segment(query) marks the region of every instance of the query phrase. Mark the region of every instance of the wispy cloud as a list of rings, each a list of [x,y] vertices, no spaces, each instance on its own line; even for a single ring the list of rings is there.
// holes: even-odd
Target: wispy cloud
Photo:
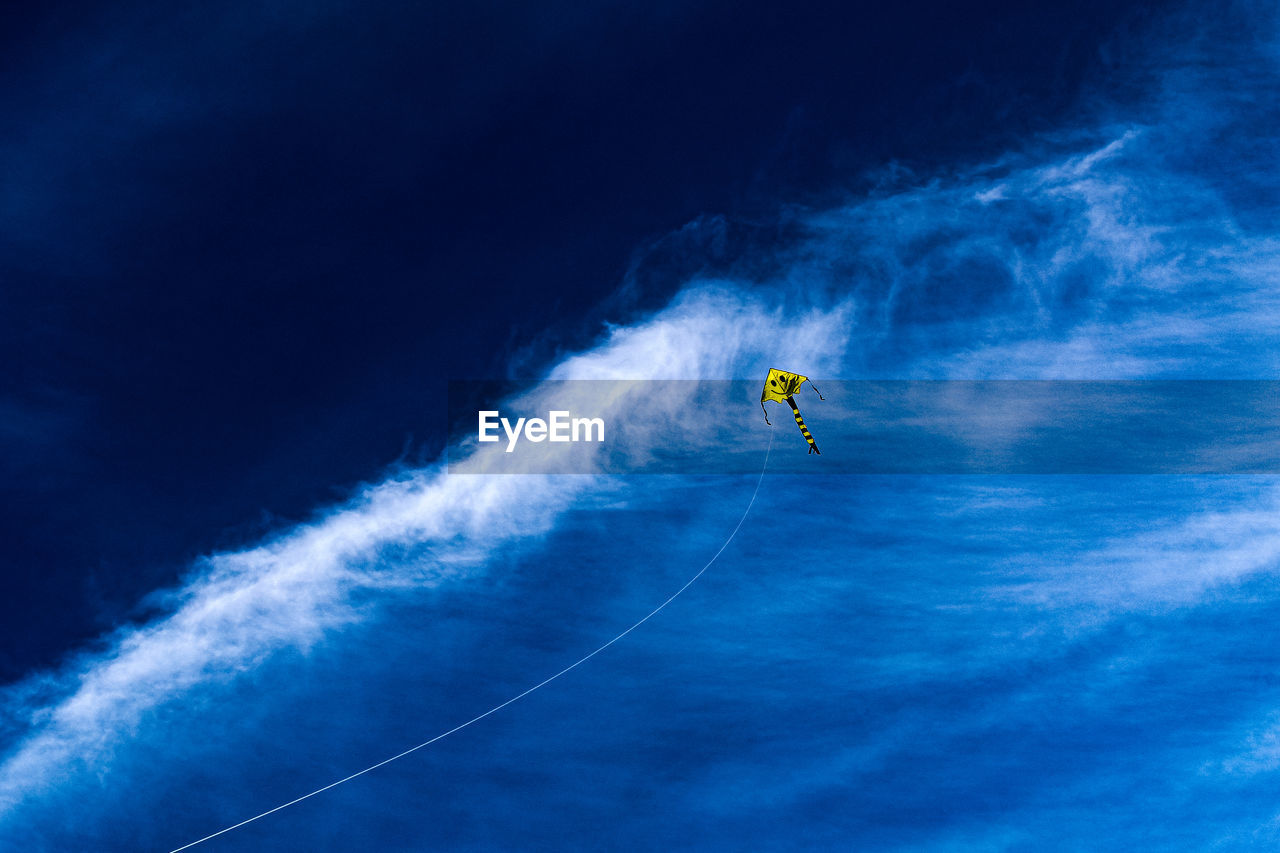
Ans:
[[[142,627],[127,627],[109,640],[107,652],[84,655],[56,677],[42,676],[44,704],[32,705],[30,685],[8,690],[5,711],[28,726],[0,766],[0,815],[15,808],[26,795],[60,783],[69,767],[100,768],[117,742],[134,732],[143,714],[200,684],[231,679],[284,648],[306,649],[327,633],[362,617],[353,596],[362,591],[433,587],[483,569],[484,558],[508,541],[543,534],[562,510],[596,485],[591,477],[456,476],[434,468],[406,472],[367,489],[345,506],[250,550],[213,556],[199,565],[186,586],[156,598],[172,612]],[[552,371],[557,378],[595,378],[603,376],[698,378],[728,376],[742,370],[756,372],[774,352],[774,343],[790,341],[784,354],[798,360],[805,355],[820,369],[833,369],[848,331],[839,312],[790,318],[758,301],[711,288],[690,293],[642,325],[614,332],[594,350],[569,359]],[[503,451],[488,445],[453,465],[459,474],[485,470],[486,457]],[[609,419],[623,419],[634,399],[606,401]],[[412,545],[417,558],[380,559],[383,550]]]

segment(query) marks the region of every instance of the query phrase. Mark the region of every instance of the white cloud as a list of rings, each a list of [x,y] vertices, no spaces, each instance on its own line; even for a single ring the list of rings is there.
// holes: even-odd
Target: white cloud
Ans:
[[[160,598],[172,612],[144,626],[124,629],[111,639],[105,652],[84,655],[60,674],[40,676],[3,693],[6,715],[27,721],[28,730],[0,766],[0,819],[29,795],[59,783],[71,768],[104,768],[114,747],[133,734],[146,712],[203,684],[234,678],[284,648],[304,649],[362,614],[352,599],[356,591],[431,587],[481,570],[484,558],[504,542],[546,533],[560,511],[600,483],[593,477],[520,475],[462,476],[484,470],[502,448],[488,445],[453,463],[454,475],[438,467],[408,472],[374,486],[326,516],[245,551],[215,555],[202,563],[185,586]],[[842,311],[803,311],[793,318],[726,287],[693,289],[646,323],[614,331],[597,348],[565,360],[552,371],[553,378],[719,378],[763,373],[761,366],[778,358],[834,371],[849,330]],[[430,547],[430,559],[385,563],[378,559],[379,549],[405,544]],[[637,400],[625,396],[606,402],[608,417],[622,419]],[[529,396],[549,393],[535,386]]]
[[[1009,570],[1021,576],[1018,584],[994,585],[989,593],[1045,608],[1097,608],[1101,614],[1200,604],[1207,592],[1238,584],[1260,574],[1280,570],[1280,489],[1259,485],[1256,493],[1220,497],[1220,507],[1186,513],[1181,502],[1162,508],[1132,508],[1122,531],[1108,536],[1100,531],[1083,549],[1064,557],[1055,552],[1039,554],[1034,538],[1009,554]]]

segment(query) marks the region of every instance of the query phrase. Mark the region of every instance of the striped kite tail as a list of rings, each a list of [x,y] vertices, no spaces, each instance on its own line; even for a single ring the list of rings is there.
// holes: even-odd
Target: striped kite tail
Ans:
[[[806,426],[799,410],[791,396],[787,396],[786,399],[793,411],[793,415],[798,427],[809,445],[809,454],[816,454],[821,455],[812,436]]]

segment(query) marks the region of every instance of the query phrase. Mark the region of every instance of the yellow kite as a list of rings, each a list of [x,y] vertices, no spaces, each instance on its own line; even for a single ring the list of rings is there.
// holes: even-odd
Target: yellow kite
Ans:
[[[813,438],[807,428],[793,398],[804,382],[809,381],[807,376],[781,371],[777,369],[770,369],[761,396],[761,406],[765,413],[766,423],[770,423],[764,405],[766,400],[788,403],[793,412],[794,418],[801,432],[809,445],[809,454],[820,453]],[[824,399],[810,381],[810,386],[818,395],[820,400]]]

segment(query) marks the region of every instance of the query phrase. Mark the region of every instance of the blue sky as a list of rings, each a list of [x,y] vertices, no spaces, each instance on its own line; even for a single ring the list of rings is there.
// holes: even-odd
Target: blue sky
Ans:
[[[765,6],[399,8],[198,6],[179,12],[82,5],[74,14],[14,13],[0,142],[5,169],[0,406],[6,535],[0,693],[0,843],[22,850],[171,850],[404,750],[491,708],[599,647],[665,599],[715,554],[750,502],[756,475],[465,475],[445,469],[448,380],[504,379],[533,400],[555,400],[557,379],[760,378],[773,365],[825,379],[1276,379],[1280,237],[1276,232],[1277,18],[1260,4],[1109,7],[1067,16],[999,5],[817,8],[791,16]],[[432,747],[200,846],[207,850],[786,849],[879,850],[1271,849],[1280,838],[1276,624],[1280,493],[1273,478],[1231,476],[889,476],[767,473],[746,523],[706,576],[636,633],[542,690]],[[671,419],[723,433],[692,400],[673,400]],[[742,445],[757,447],[768,431],[752,402],[741,417]],[[803,442],[780,413],[772,453],[803,455]],[[802,403],[816,438],[841,403]],[[611,400],[610,419],[645,418],[644,400]]]

